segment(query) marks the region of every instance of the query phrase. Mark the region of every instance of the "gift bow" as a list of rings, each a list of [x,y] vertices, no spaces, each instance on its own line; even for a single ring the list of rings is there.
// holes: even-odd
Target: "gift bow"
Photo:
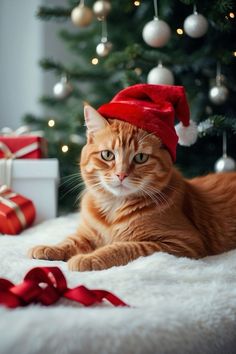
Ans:
[[[25,276],[23,282],[18,285],[16,285],[5,279],[0,279],[0,304],[2,304],[9,308],[15,308],[21,306],[26,306],[32,303],[40,303],[47,306],[53,304],[63,297],[80,303],[86,306],[90,306],[96,303],[100,303],[105,299],[115,306],[129,306],[115,295],[105,290],[92,290],[82,285],[76,287],[71,289],[67,287],[67,282],[61,270],[57,267],[36,267],[29,271]]]
[[[5,136],[14,136],[29,135],[38,136],[42,137],[44,135],[43,131],[31,131],[29,126],[25,125],[20,127],[15,130],[14,130],[9,127],[3,127],[0,131],[0,135]]]
[[[6,185],[2,185],[1,187],[0,185],[0,203],[2,203],[9,207],[10,208],[15,211],[17,217],[23,229],[24,228],[25,228],[27,224],[27,222],[24,214],[20,208],[18,204],[10,199],[17,196],[17,194],[12,192],[11,191]]]

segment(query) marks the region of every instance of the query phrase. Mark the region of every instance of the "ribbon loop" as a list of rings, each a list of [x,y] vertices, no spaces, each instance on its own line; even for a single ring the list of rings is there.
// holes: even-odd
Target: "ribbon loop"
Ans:
[[[75,288],[71,289],[67,287],[66,279],[61,271],[58,267],[35,267],[26,274],[22,283],[18,285],[14,285],[9,281],[5,279],[0,279],[0,303],[9,308],[14,308],[20,306],[25,306],[34,303],[40,303],[47,306],[55,303],[62,297],[78,302],[85,306],[90,306],[96,303],[100,303],[105,299],[115,306],[129,306],[115,295],[105,290],[91,290],[82,285],[78,286]]]

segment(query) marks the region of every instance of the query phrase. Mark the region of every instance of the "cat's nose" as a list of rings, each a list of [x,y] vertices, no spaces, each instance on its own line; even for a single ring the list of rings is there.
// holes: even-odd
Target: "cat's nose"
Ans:
[[[128,176],[128,174],[121,172],[119,173],[116,174],[116,175],[119,179],[121,182]]]

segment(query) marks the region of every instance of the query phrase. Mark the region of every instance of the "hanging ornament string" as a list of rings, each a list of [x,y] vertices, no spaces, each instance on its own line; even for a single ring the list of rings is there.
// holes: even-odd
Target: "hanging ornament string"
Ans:
[[[219,86],[221,85],[221,78],[222,80],[221,73],[221,64],[218,60],[217,64],[216,75],[216,85]]]
[[[154,14],[155,14],[154,18],[158,19],[158,11],[157,0],[154,0]]]
[[[115,295],[105,290],[92,290],[82,285],[76,287],[72,289],[68,288],[66,280],[61,270],[57,267],[35,267],[26,274],[22,283],[16,285],[5,279],[0,279],[0,304],[1,304],[9,308],[15,308],[21,306],[25,306],[37,303],[48,306],[54,304],[61,298],[65,298],[80,303],[85,306],[91,306],[97,303],[101,303],[105,299],[114,306],[129,306]]]
[[[227,151],[227,135],[226,131],[223,131],[222,150],[223,153],[221,158],[218,159],[215,164],[215,172],[219,173],[224,172],[228,172],[235,171],[236,167],[236,163],[234,159],[228,156]]]
[[[107,22],[105,18],[102,20],[102,37],[101,41],[103,42],[107,42],[108,38],[107,26]]]
[[[222,79],[221,66],[220,62],[217,62],[216,75],[216,82],[215,86],[212,87],[209,92],[209,98],[212,103],[216,105],[220,105],[224,104],[227,100],[229,95],[229,92],[226,86],[222,84]]]
[[[226,131],[223,131],[223,144],[222,148],[223,152],[223,157],[227,157],[227,136]]]
[[[107,56],[110,52],[112,48],[112,43],[108,41],[108,37],[107,22],[105,18],[103,18],[102,23],[102,35],[100,43],[97,45],[96,50],[97,54],[101,57],[103,57]]]

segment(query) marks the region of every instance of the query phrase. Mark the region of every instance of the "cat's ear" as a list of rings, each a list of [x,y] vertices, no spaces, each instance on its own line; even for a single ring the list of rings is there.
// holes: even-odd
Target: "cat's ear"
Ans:
[[[85,123],[89,134],[92,134],[106,127],[108,124],[107,120],[100,115],[94,108],[88,105],[85,105],[84,107],[84,111]]]

